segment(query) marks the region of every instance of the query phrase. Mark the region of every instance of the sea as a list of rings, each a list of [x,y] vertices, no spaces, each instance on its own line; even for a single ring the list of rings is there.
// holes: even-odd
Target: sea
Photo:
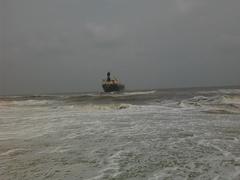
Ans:
[[[99,92],[91,93],[21,96],[0,96],[0,180],[113,180],[219,180],[240,180],[240,87],[222,87],[220,88],[193,88],[138,91],[128,91],[120,93],[103,93]]]

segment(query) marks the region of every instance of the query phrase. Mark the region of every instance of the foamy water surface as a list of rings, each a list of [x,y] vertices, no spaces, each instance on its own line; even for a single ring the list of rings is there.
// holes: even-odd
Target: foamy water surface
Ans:
[[[28,98],[24,97],[13,98],[9,97],[0,99],[0,179],[8,180],[17,179],[35,180],[42,179],[66,179],[73,180],[77,179],[92,180],[120,180],[124,179],[135,180],[151,180],[172,179],[183,180],[187,179],[240,180],[240,92],[236,89],[217,89],[213,90],[156,91],[136,92],[115,95],[91,94],[75,96],[33,97]]]

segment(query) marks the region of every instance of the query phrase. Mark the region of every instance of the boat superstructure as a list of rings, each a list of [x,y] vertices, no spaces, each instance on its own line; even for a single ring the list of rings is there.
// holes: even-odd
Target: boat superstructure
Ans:
[[[104,91],[107,92],[114,92],[123,91],[125,87],[119,80],[115,78],[113,79],[111,79],[110,74],[110,72],[108,72],[107,75],[107,79],[104,79],[102,82],[102,86]]]

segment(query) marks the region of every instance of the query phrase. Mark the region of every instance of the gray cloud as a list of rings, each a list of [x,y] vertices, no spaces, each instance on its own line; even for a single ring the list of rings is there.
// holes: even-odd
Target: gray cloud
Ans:
[[[120,0],[80,0],[41,0],[3,0],[2,3],[0,27],[1,47],[1,87],[0,94],[61,92],[101,90],[100,83],[106,71],[110,71],[121,78],[126,84],[129,89],[198,86],[230,85],[239,84],[240,52],[239,54],[240,36],[239,11],[240,1],[236,0],[200,0],[148,0]]]
[[[176,0],[177,10],[178,8],[179,12],[184,13],[190,12],[191,11],[195,9],[193,8],[196,8],[201,5],[202,1],[196,0]]]
[[[106,47],[110,48],[115,47],[121,43],[121,37],[122,37],[124,32],[123,27],[117,24],[110,24],[110,25],[91,23],[87,23],[85,27],[88,34],[93,41],[97,46],[98,47]]]

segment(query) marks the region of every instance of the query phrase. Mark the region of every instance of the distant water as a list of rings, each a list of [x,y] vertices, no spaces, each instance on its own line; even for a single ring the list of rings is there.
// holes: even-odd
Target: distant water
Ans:
[[[81,179],[88,180],[160,180],[164,179],[189,180],[193,179],[210,180],[240,180],[240,88],[230,89],[203,89],[160,90],[129,92],[113,94],[95,93],[72,95],[20,96],[0,98],[0,180],[7,180],[34,180],[46,179],[61,180],[77,180]]]

